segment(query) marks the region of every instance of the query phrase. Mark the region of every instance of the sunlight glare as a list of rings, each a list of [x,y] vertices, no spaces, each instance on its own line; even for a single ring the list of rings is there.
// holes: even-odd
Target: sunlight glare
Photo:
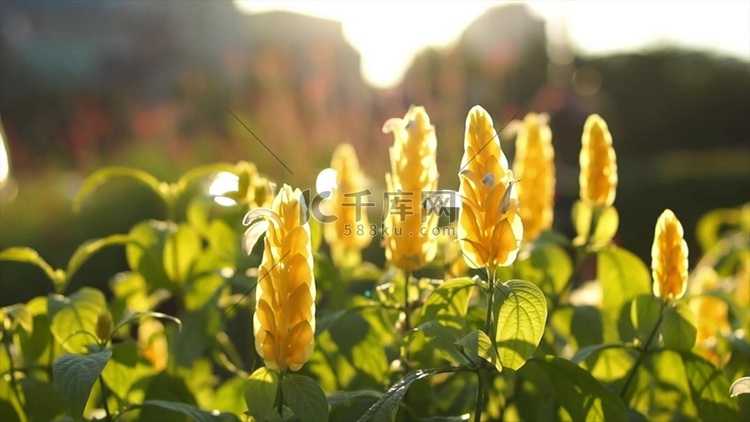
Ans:
[[[239,189],[239,178],[234,174],[227,172],[220,172],[213,180],[208,190],[209,195],[214,196],[214,201],[221,206],[233,206],[237,204],[235,200],[224,195],[231,192],[237,192]]]

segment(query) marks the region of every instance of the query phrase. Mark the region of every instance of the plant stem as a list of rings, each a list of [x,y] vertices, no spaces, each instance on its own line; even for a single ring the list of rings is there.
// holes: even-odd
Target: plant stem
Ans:
[[[409,295],[409,291],[410,271],[404,271],[404,316],[405,314],[404,323],[404,334],[411,330],[410,321],[410,314]]]
[[[17,400],[21,407],[25,407],[25,403],[20,393],[18,381],[15,375],[16,370],[14,364],[13,357],[10,350],[10,345],[3,340],[5,350],[8,357],[10,378],[12,389]],[[4,337],[8,334],[4,333]]]
[[[658,319],[647,341],[636,362],[630,371],[622,388],[620,392],[620,397],[623,398],[629,387],[631,383],[638,368],[642,362],[650,346],[658,331],[663,320],[663,316],[665,307],[662,301],[661,307],[660,314]]]
[[[106,417],[105,419],[108,421],[112,421],[112,419],[108,405],[107,400],[108,394],[107,389],[102,376],[101,377],[101,373],[98,378],[99,380],[102,392],[102,401],[103,407],[105,411]]]
[[[495,271],[488,268],[487,270],[488,274],[487,309],[484,330],[486,335],[491,339],[495,339],[495,331],[493,328],[494,325],[492,319],[494,298],[495,282]],[[484,364],[484,361],[476,371],[478,379],[477,393],[475,413],[475,422],[481,421],[484,405],[485,385],[487,381],[488,370]]]
[[[277,409],[280,417],[283,419],[283,393],[282,384],[284,373],[282,372],[279,377],[279,381],[277,393],[278,399],[278,407]]]
[[[483,366],[476,371],[478,382],[474,422],[479,422],[481,421],[484,405],[484,385],[486,381],[487,372],[485,367]]]

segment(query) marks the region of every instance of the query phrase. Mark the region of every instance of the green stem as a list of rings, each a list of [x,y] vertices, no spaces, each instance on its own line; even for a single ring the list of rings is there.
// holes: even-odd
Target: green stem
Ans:
[[[105,411],[106,416],[105,420],[110,421],[112,421],[112,417],[109,409],[107,400],[108,396],[108,392],[102,376],[101,377],[101,373],[98,378],[99,380],[102,392],[102,401],[103,407]]]
[[[487,269],[488,275],[487,308],[484,330],[488,337],[493,338],[495,337],[494,325],[492,320],[494,301],[495,281],[495,271]],[[488,370],[483,362],[476,371],[478,380],[475,414],[475,422],[481,421],[484,405],[485,385],[487,382]]]
[[[476,406],[474,420],[475,422],[479,422],[481,421],[484,405],[484,385],[486,382],[487,372],[486,368],[483,366],[476,371],[478,382],[476,401]]]
[[[404,271],[404,316],[405,314],[404,323],[404,333],[408,333],[411,329],[410,318],[409,292],[410,271]]]
[[[665,307],[662,301],[661,307],[660,314],[658,319],[652,331],[649,336],[647,341],[636,362],[633,367],[632,367],[620,392],[620,397],[624,399],[624,396],[628,389],[633,379],[638,368],[641,364],[646,355],[650,346],[652,342],[659,330],[661,324],[663,320],[664,311]]]
[[[21,407],[25,407],[25,403],[20,393],[18,381],[15,374],[16,370],[14,364],[13,357],[10,350],[10,346],[7,342],[3,341],[5,350],[8,357],[10,378],[12,389],[17,400]],[[4,337],[8,335],[7,333],[4,333]]]
[[[284,373],[282,372],[279,377],[279,381],[277,393],[278,399],[278,407],[277,409],[280,416],[283,420],[283,393],[282,384]]]

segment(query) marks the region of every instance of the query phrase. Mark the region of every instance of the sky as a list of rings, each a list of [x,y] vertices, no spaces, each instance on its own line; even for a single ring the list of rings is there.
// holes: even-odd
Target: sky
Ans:
[[[728,55],[750,61],[750,0],[698,1],[677,0],[659,1],[632,0],[584,1],[531,1],[526,1],[532,13],[545,19],[550,43],[567,44],[580,53],[586,55],[598,55],[671,46],[697,48]],[[427,47],[445,47],[456,41],[465,27],[489,8],[511,1],[468,0],[462,1],[292,1],[234,0],[239,9],[248,13],[258,13],[276,10],[284,10],[342,21],[345,39],[361,53],[364,78],[374,86],[385,88],[397,85],[417,52]]]

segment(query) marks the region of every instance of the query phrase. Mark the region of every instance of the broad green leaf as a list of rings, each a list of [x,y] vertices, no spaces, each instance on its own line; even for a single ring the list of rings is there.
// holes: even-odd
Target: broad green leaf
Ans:
[[[572,363],[579,364],[587,359],[593,355],[605,350],[612,349],[622,349],[626,348],[626,345],[622,343],[606,343],[602,344],[598,344],[585,347],[579,350],[571,359]]]
[[[698,356],[688,352],[682,352],[682,356],[693,402],[695,403],[701,419],[706,421],[711,420],[722,421],[739,420],[737,400],[733,400],[727,393],[730,389],[729,380],[724,371],[716,368],[713,364]]]
[[[176,323],[181,330],[182,322],[177,318],[170,315],[158,312],[148,312],[135,312],[130,314],[126,316],[120,321],[115,325],[113,332],[117,331],[122,327],[131,323],[143,317],[150,317],[160,319],[164,319],[169,320]]]
[[[41,269],[50,280],[51,280],[57,291],[59,291],[59,287],[65,282],[65,271],[53,269],[35,250],[27,247],[11,247],[0,252],[0,260],[14,261],[26,263],[36,266]]]
[[[235,376],[222,383],[216,390],[212,403],[213,407],[222,411],[239,415],[245,412],[248,408],[244,398],[244,393],[247,381],[245,376]]]
[[[96,339],[94,335],[97,317],[106,306],[105,297],[101,291],[88,287],[84,287],[69,297],[57,295],[49,295],[48,300],[49,312],[52,318],[50,326],[50,330],[57,342],[70,352],[81,353],[87,351],[86,345],[96,343]]]
[[[202,252],[201,238],[198,232],[190,226],[184,225],[180,225],[177,230],[168,235],[163,254],[163,265],[169,278],[176,284],[183,285],[187,282],[191,268],[199,254]]]
[[[742,377],[733,382],[730,388],[729,392],[731,397],[733,398],[741,394],[750,394],[750,377]]]
[[[408,355],[409,359],[424,360],[429,360],[429,357],[419,354],[428,353],[432,353],[433,350],[438,352],[438,356],[455,364],[471,364],[475,362],[465,357],[456,346],[456,342],[461,338],[461,331],[454,328],[450,328],[442,325],[436,321],[429,321],[424,323],[407,333],[404,338],[402,344],[403,348],[401,352],[402,355]]]
[[[603,245],[608,243],[613,239],[617,232],[619,224],[619,216],[615,207],[613,205],[599,210],[598,221],[597,219],[595,231],[591,237],[591,243],[595,245]]]
[[[78,270],[90,257],[103,248],[110,246],[126,244],[133,240],[127,235],[118,234],[103,238],[89,241],[78,247],[69,260],[66,272],[68,282],[72,279],[74,275]]]
[[[409,373],[396,383],[358,419],[358,422],[366,422],[370,421],[377,422],[384,422],[391,421],[403,398],[413,382],[447,371],[439,369],[424,370],[420,369],[413,372]]]
[[[75,212],[79,212],[84,199],[100,186],[112,178],[129,178],[145,185],[158,195],[167,203],[168,201],[167,194],[162,187],[160,181],[150,174],[144,171],[136,169],[123,167],[109,167],[97,171],[88,177],[79,191],[73,202],[73,208]]]
[[[558,357],[550,356],[540,358],[531,358],[519,373],[523,374],[534,371],[542,371],[547,377],[545,384],[552,387],[557,402],[568,414],[573,421],[626,421],[626,407],[619,397],[606,389],[586,371],[573,363]],[[550,400],[542,396],[539,400]]]
[[[65,354],[59,357],[53,364],[53,375],[54,383],[71,415],[78,421],[82,416],[92,388],[112,354],[112,349],[105,350],[87,355],[73,354]]]
[[[177,191],[175,195],[183,195],[191,186],[200,181],[221,172],[225,172],[234,173],[234,166],[229,163],[221,162],[219,163],[213,163],[194,168],[182,175],[176,183],[175,186]]]
[[[613,318],[619,318],[621,307],[639,295],[651,293],[651,281],[650,272],[639,258],[626,250],[613,246],[601,250],[597,253],[598,261],[597,277],[602,286],[603,298],[603,310]]]
[[[11,320],[21,326],[27,333],[31,333],[33,329],[33,321],[31,313],[27,309],[25,304],[20,304],[20,303],[1,308],[0,309],[0,324],[3,324],[3,319],[7,317],[11,318]]]
[[[25,408],[30,421],[51,421],[65,412],[65,407],[60,394],[53,383],[42,381],[34,377],[27,377],[20,379],[19,383],[23,392],[25,403]],[[4,414],[0,409],[0,415]]]
[[[229,422],[240,421],[237,417],[231,414],[214,411],[208,412],[189,404],[179,402],[162,400],[147,400],[142,403],[131,407],[128,409],[155,407],[168,410],[171,413],[178,413],[187,417],[194,422]]]
[[[126,399],[134,380],[135,370],[136,364],[138,360],[138,352],[135,343],[131,342],[116,343],[112,348],[112,357],[102,371],[102,377],[111,391],[121,399]]]
[[[325,394],[316,381],[309,377],[300,375],[291,374],[287,374],[281,379],[284,402],[293,411],[295,415],[302,422],[311,422],[324,421],[328,420],[329,411],[328,404]]]
[[[535,248],[527,259],[516,261],[514,266],[517,277],[531,282],[539,286],[544,293],[549,297],[553,298],[558,296],[564,288],[570,278],[573,271],[573,267],[570,258],[564,249],[556,245],[552,244],[545,247]]]
[[[631,303],[630,316],[632,324],[642,344],[645,345],[651,335],[657,328],[656,326],[659,321],[662,310],[662,305],[659,299],[650,294],[637,296]]]
[[[475,330],[457,342],[456,345],[470,361],[476,365],[481,364],[480,358],[494,366],[498,372],[502,372],[502,366],[497,355],[496,350],[490,338],[482,330]]]
[[[54,354],[50,352],[50,348],[55,346],[50,329],[50,317],[48,313],[48,298],[40,295],[29,302],[24,306],[33,319],[33,330],[19,332],[18,336],[24,360],[28,364],[33,362],[43,366],[47,366],[51,365],[50,356]]]
[[[419,320],[420,324],[430,321],[435,321],[446,327],[458,329],[463,329],[465,326],[465,317],[467,312],[470,295],[470,289],[476,285],[474,280],[467,277],[449,280],[447,281],[434,290],[423,304]]]
[[[649,352],[637,372],[631,387],[626,393],[625,398],[629,405],[644,415],[650,420],[677,419],[729,421],[738,420],[738,408],[737,401],[730,398],[727,393],[730,387],[729,381],[724,372],[702,358],[689,352],[678,352],[666,349]]]
[[[249,415],[260,421],[274,417],[270,414],[274,414],[280,418],[278,414],[276,405],[277,401],[277,394],[279,386],[279,374],[275,371],[262,366],[249,376],[245,385],[244,395]]]
[[[682,302],[677,302],[670,306],[666,307],[664,311],[664,320],[661,327],[662,336],[665,348],[682,351],[690,351],[695,345],[697,333],[695,322],[695,316],[686,303]]]
[[[135,241],[126,245],[126,253],[128,264],[131,270],[142,275],[151,289],[164,288],[174,291],[176,287],[171,282],[164,268],[164,248],[169,234],[176,230],[176,225],[154,220],[150,220],[138,224],[131,229],[129,236]]]
[[[351,400],[356,399],[364,398],[375,399],[379,399],[383,394],[382,392],[374,390],[355,390],[353,391],[342,391],[331,394],[327,396],[328,403],[332,406],[345,403]]]
[[[571,215],[573,225],[576,231],[577,236],[574,240],[574,245],[583,245],[587,243],[590,234],[593,212],[593,208],[589,205],[578,199],[572,206]]]
[[[741,209],[716,209],[709,212],[700,218],[696,226],[696,234],[697,240],[701,247],[703,253],[709,252],[718,241],[720,237],[720,230],[723,225],[732,225],[740,223],[741,213]]]
[[[495,307],[494,311],[497,331],[495,337],[499,360],[502,366],[515,370],[521,367],[532,356],[538,345],[544,332],[547,315],[547,306],[546,299],[542,291],[533,283],[523,280],[511,280],[507,283],[499,284],[495,289]]]

